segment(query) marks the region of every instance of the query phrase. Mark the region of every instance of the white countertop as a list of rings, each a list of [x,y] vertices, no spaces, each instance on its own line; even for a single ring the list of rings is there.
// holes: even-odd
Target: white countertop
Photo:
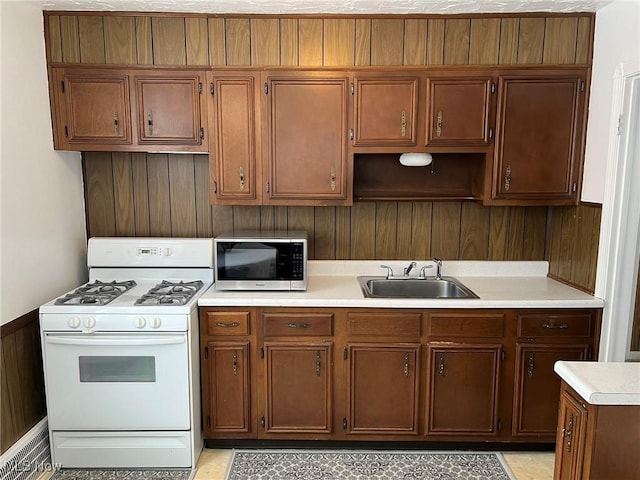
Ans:
[[[589,404],[598,405],[640,405],[640,363],[634,362],[602,362],[558,361],[554,367],[555,372]]]
[[[365,298],[358,283],[357,275],[385,275],[386,271],[380,268],[381,264],[390,265],[396,273],[402,272],[402,268],[408,265],[409,261],[309,261],[308,289],[304,292],[220,291],[213,286],[199,298],[198,305],[203,306],[264,306],[337,307],[406,308],[601,308],[604,304],[603,300],[551,279],[547,278],[548,262],[540,262],[444,261],[442,276],[453,276],[478,295],[479,299],[391,299]],[[416,275],[422,265],[431,264],[430,260],[419,263],[414,271]],[[434,270],[429,268],[427,275],[434,276]]]

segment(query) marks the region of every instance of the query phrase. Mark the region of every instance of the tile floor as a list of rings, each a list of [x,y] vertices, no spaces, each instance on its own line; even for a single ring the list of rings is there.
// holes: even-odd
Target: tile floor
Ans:
[[[553,480],[554,457],[554,453],[540,452],[503,452],[503,456],[514,474],[517,480]],[[225,475],[231,456],[232,450],[226,449],[205,449],[202,453],[199,460],[197,472],[194,480],[224,480]],[[38,479],[45,480],[49,478],[50,473],[46,473]]]

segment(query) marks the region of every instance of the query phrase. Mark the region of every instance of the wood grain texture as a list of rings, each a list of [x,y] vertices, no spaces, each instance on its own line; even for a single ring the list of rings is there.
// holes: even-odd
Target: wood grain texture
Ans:
[[[257,230],[261,230],[260,216],[260,212],[259,208],[247,206],[237,206],[233,207],[234,211],[233,222],[233,231],[238,232],[238,231]]]
[[[350,258],[362,260],[375,258],[375,203],[367,202],[354,204],[351,208],[351,251]]]
[[[169,176],[169,187],[171,218],[180,220],[171,222],[171,235],[175,237],[195,237],[197,234],[196,219],[195,196],[195,176],[193,155],[189,155],[169,154],[168,158]]]
[[[48,58],[50,62],[62,62],[62,36],[60,22],[60,17],[58,16],[48,15],[50,16],[45,17],[47,21],[46,26],[48,34],[48,41],[47,48]]]
[[[483,260],[487,258],[489,241],[489,220],[491,210],[483,207],[476,203],[462,203],[460,234],[460,259],[469,260]]]
[[[354,65],[355,39],[355,23],[353,19],[326,19],[324,22],[324,31],[323,66],[349,66]]]
[[[427,45],[427,65],[440,65],[444,63],[445,26],[445,19],[429,19],[427,32],[428,36]]]
[[[208,25],[209,51],[209,61],[211,66],[226,65],[226,34],[225,19],[221,18],[208,18]]]
[[[575,63],[576,53],[576,44],[578,21],[577,17],[555,17],[546,19],[544,39],[543,60],[543,64],[571,64]]]
[[[576,44],[575,64],[591,64],[593,47],[593,31],[594,17],[580,17],[578,20],[578,26]]]
[[[209,65],[209,54],[208,27],[206,18],[192,17],[187,17],[185,21],[186,51],[186,65]]]
[[[445,24],[444,64],[448,65],[459,64],[469,64],[470,20],[466,19],[446,19]]]
[[[523,254],[520,260],[535,260],[545,258],[546,239],[547,207],[529,207],[525,209],[525,221],[523,237]]]
[[[460,250],[460,238],[461,202],[435,202],[433,205],[432,220],[431,243],[431,255],[444,260],[449,259],[459,258]]]
[[[150,65],[154,63],[152,40],[152,36],[151,17],[135,17],[136,29],[136,39],[137,61],[139,65]]]
[[[404,56],[403,54],[404,44],[404,20],[388,19],[373,19],[371,33],[371,65],[402,65]]]
[[[500,30],[501,24],[500,19],[491,18],[487,19],[471,19],[470,31],[469,64],[475,65],[488,64],[498,64],[500,48]]]
[[[427,47],[427,19],[405,19],[404,43],[404,65],[426,65]]]
[[[314,207],[314,251],[313,255],[315,259],[324,260],[332,260],[336,258],[336,207]]]
[[[235,65],[239,66],[251,64],[251,51],[250,20],[245,18],[232,18],[226,20],[226,55],[227,65]]]
[[[280,20],[280,64],[282,65],[293,66],[298,65],[299,50],[298,45],[298,19],[292,18],[284,18]]]
[[[335,207],[335,211],[336,221],[335,225],[336,231],[336,246],[335,259],[351,259],[351,207]]]
[[[414,202],[412,206],[412,246],[411,250],[412,254],[409,258],[422,259],[428,259],[432,258],[431,249],[432,213],[433,204],[430,202]]]
[[[498,62],[500,64],[517,64],[519,29],[519,24],[520,20],[517,18],[501,18],[500,41],[500,50]]]
[[[181,17],[152,17],[153,58],[153,65],[186,65],[186,42],[185,19]]]
[[[68,63],[80,63],[80,51],[78,25],[78,18],[75,16],[60,16],[60,27],[62,39],[62,61]]]
[[[518,64],[538,64],[542,63],[543,55],[544,35],[545,29],[545,18],[521,18],[518,39]]]
[[[193,155],[194,165],[195,208],[196,226],[196,237],[212,237],[211,210],[209,188],[209,167],[208,156],[204,155]]]
[[[146,154],[137,153],[133,153],[131,161],[132,178],[135,225],[136,236],[149,236],[149,210],[148,183]]]
[[[85,197],[86,207],[87,231],[91,232],[91,236],[108,236],[114,234],[116,230],[115,213],[115,199],[111,158],[111,153],[91,153],[92,161],[87,161],[86,156],[83,162],[84,170]]]
[[[80,59],[81,63],[105,63],[105,46],[104,41],[105,35],[102,16],[78,16],[78,29],[80,52]]]
[[[135,236],[135,206],[133,195],[131,153],[126,153],[114,152],[112,155],[112,161],[114,192],[116,232],[117,236]]]
[[[371,32],[372,24],[371,19],[356,19],[355,60],[355,65],[365,66],[371,64]]]
[[[523,257],[525,218],[525,207],[510,207],[509,216],[509,225],[508,236],[509,240],[507,244],[507,260],[511,261],[520,259]]]
[[[136,52],[136,31],[135,18],[128,16],[103,16],[104,30],[105,60],[106,64],[125,64],[134,65],[137,63]]]
[[[149,233],[153,236],[172,236],[171,204],[169,178],[168,154],[147,154],[147,171],[149,186]],[[175,217],[175,223],[180,223],[180,219]]]
[[[323,19],[300,19],[298,35],[299,63],[300,66],[322,66],[323,57]]]
[[[280,62],[280,36],[279,23],[278,19],[255,18],[251,20],[251,65],[261,66],[264,65],[278,65]]]
[[[396,228],[396,258],[401,259],[407,259],[412,258],[412,251],[413,235],[412,226],[413,204],[412,202],[398,202],[397,205]]]
[[[375,258],[380,259],[397,259],[397,202],[377,202],[375,205]]]
[[[212,208],[212,216],[213,236],[216,236],[226,232],[233,232],[233,223],[234,209],[239,207],[225,206],[217,206],[214,208]]]
[[[506,260],[507,255],[508,233],[508,223],[509,207],[493,207],[491,210],[489,222],[489,245],[488,260],[497,261]]]

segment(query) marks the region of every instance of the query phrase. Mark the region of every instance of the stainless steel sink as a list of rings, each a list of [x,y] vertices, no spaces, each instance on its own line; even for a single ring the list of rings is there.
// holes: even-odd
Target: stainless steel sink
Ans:
[[[359,276],[358,280],[365,297],[370,298],[413,298],[436,299],[454,299],[479,298],[476,294],[464,285],[452,277],[443,277],[440,281],[433,278],[412,278],[388,279],[383,276]]]

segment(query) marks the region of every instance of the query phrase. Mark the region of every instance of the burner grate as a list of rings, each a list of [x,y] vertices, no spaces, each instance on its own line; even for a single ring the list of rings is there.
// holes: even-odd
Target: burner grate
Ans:
[[[161,283],[153,287],[144,295],[135,301],[134,305],[156,305],[160,306],[175,305],[184,305],[203,287],[204,283],[200,280],[188,282],[181,281],[179,282],[171,282],[164,280]]]
[[[104,282],[97,280],[77,288],[75,291],[57,299],[54,303],[56,305],[106,305],[136,285],[135,280]]]

